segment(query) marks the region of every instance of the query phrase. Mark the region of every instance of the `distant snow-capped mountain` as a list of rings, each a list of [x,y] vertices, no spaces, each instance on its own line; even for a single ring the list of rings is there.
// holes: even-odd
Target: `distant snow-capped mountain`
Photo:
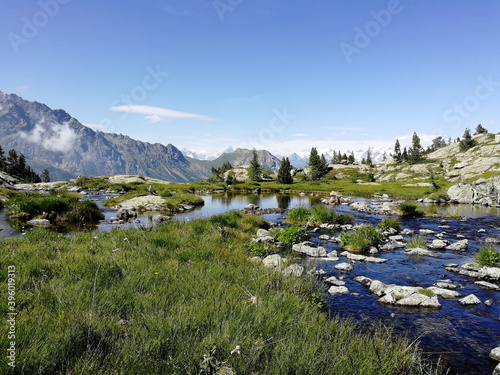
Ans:
[[[184,148],[180,150],[184,156],[186,156],[199,160],[207,160],[211,161],[216,159],[220,156],[227,153],[231,153],[235,151],[232,147],[228,147],[228,148],[221,152],[222,153],[208,154],[200,153]]]

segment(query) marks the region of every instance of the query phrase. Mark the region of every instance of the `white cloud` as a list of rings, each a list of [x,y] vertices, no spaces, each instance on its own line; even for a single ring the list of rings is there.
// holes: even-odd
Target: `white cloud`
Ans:
[[[216,119],[211,117],[195,114],[183,112],[167,109],[142,105],[123,105],[119,106],[116,106],[108,108],[113,111],[120,112],[124,112],[140,114],[144,114],[148,120],[152,123],[156,123],[166,118],[169,119],[190,119],[204,121],[216,121]]]
[[[22,132],[20,134],[21,138],[27,139],[29,141],[40,145],[48,150],[62,152],[66,152],[71,149],[78,136],[69,126],[68,124],[59,124],[55,123],[46,127],[41,126],[43,122],[36,124],[32,131],[30,133]]]
[[[292,135],[295,137],[304,137],[308,136],[307,134],[301,133],[297,133]]]

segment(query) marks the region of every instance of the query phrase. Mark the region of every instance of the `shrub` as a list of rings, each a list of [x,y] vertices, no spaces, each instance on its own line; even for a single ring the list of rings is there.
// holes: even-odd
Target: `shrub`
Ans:
[[[305,228],[298,226],[291,226],[286,228],[279,234],[278,239],[279,241],[288,246],[310,239],[310,234]]]
[[[350,224],[353,222],[353,218],[346,214],[337,214],[335,210],[330,209],[325,206],[321,204],[313,206],[310,210],[305,208],[298,208],[293,210],[289,213],[287,217],[286,222],[290,224],[304,224],[319,225],[324,223],[333,224],[342,224],[340,225]]]
[[[341,239],[341,245],[346,247],[349,251],[356,252],[363,252],[369,250],[371,247],[380,245],[384,240],[384,238],[381,233],[377,231],[374,227],[370,226],[363,227],[358,227],[355,231],[350,233],[346,232],[342,232],[340,235]]]
[[[424,237],[420,235],[415,235],[417,236],[412,236],[407,242],[407,248],[421,248],[426,249],[427,247],[427,245],[426,241]]]
[[[420,217],[424,215],[424,214],[425,213],[418,209],[417,205],[415,203],[411,202],[405,202],[401,204],[398,207],[402,214],[402,217],[406,219],[410,219]]]
[[[73,204],[68,212],[63,215],[61,221],[69,223],[96,223],[101,220],[105,218],[104,214],[100,210],[95,202],[89,201],[78,201]]]
[[[311,215],[309,210],[301,207],[302,208],[297,208],[289,212],[289,213],[285,221],[288,223],[293,224],[306,224],[309,220]]]
[[[244,250],[248,252],[250,256],[257,256],[262,258],[275,253],[276,249],[273,245],[266,242],[262,242],[260,243],[250,243],[246,245],[245,244]]]
[[[480,248],[479,252],[475,256],[476,260],[480,265],[494,267],[500,267],[500,252],[492,245],[487,245]]]
[[[377,225],[382,231],[386,231],[390,228],[392,228],[398,231],[402,230],[401,229],[401,225],[398,219],[396,218],[385,218]]]

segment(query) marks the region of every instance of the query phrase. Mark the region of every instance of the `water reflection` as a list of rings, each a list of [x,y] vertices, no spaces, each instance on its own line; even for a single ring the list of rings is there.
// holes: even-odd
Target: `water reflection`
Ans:
[[[277,194],[276,197],[277,204],[278,208],[283,209],[288,209],[290,206],[292,199],[290,195],[288,194]]]

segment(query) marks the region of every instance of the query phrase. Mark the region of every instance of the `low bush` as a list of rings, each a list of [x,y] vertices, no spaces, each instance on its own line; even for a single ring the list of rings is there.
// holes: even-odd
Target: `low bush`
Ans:
[[[492,245],[486,245],[481,247],[479,251],[475,256],[477,263],[483,266],[496,267],[500,267],[500,252]]]
[[[262,258],[275,253],[276,251],[276,247],[266,242],[262,242],[258,243],[249,243],[244,246],[244,250],[250,255],[253,256],[257,256]]]
[[[392,228],[398,231],[398,233],[401,229],[401,225],[398,219],[396,218],[383,218],[379,224],[377,225],[382,231],[386,231],[390,228]]]
[[[363,252],[368,251],[371,247],[380,245],[384,240],[383,235],[371,226],[358,227],[354,232],[342,232],[340,235],[341,241],[341,245],[345,247],[348,250],[354,252]]]
[[[331,224],[342,224],[340,225],[350,224],[353,222],[353,218],[351,216],[344,214],[339,214],[334,210],[329,208],[321,204],[313,206],[311,209],[302,208],[298,208],[291,211],[288,215],[285,221],[290,224],[299,224],[303,225],[307,224],[314,225],[318,225],[326,223]]]
[[[419,248],[426,249],[427,247],[427,243],[425,237],[424,237],[420,235],[415,235],[417,236],[412,236],[407,242],[407,248]]]
[[[287,246],[291,246],[297,243],[308,240],[310,236],[309,232],[304,228],[299,226],[289,226],[279,233],[278,240]]]
[[[415,203],[411,202],[405,202],[401,204],[398,207],[402,214],[402,217],[406,219],[410,219],[424,216],[424,212],[418,209],[418,207]]]

